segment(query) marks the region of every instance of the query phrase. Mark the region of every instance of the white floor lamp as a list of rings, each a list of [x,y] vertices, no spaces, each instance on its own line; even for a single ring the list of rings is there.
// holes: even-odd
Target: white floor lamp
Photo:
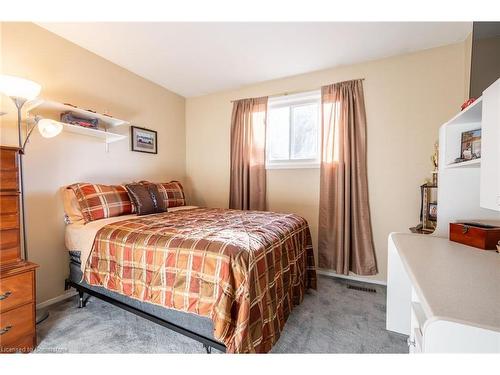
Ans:
[[[42,86],[32,81],[18,77],[6,75],[0,75],[0,92],[10,97],[13,101],[17,109],[17,119],[18,141],[20,150],[19,167],[19,176],[21,204],[22,240],[23,256],[24,260],[28,260],[28,253],[26,229],[23,166],[23,156],[25,153],[25,147],[36,125],[43,137],[48,138],[57,136],[62,130],[62,124],[49,119],[44,119],[38,116],[30,123],[26,121],[26,136],[24,141],[22,135],[22,108],[27,101],[35,99],[39,94]],[[48,317],[48,312],[39,316],[37,315],[37,324]]]

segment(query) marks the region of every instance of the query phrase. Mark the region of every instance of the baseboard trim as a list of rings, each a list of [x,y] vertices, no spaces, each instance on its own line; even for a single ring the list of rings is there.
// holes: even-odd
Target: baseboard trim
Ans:
[[[385,286],[388,284],[384,281],[368,278],[357,276],[345,275],[341,275],[329,270],[318,269],[317,272],[318,274],[333,277],[363,282],[373,284],[381,285]]]
[[[43,309],[48,307],[54,304],[70,298],[78,294],[74,289],[71,289],[60,295],[40,303],[36,305],[36,309]]]

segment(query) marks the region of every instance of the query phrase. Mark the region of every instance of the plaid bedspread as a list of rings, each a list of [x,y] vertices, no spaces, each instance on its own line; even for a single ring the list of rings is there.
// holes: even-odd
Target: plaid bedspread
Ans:
[[[316,275],[309,227],[305,219],[293,214],[281,214],[268,212],[197,208],[183,211],[161,213],[118,222],[107,225],[98,231],[84,274],[85,281],[92,285],[101,286],[139,300],[211,318],[214,324],[214,337],[226,345],[228,353],[258,352],[268,352],[277,340],[293,307],[301,302],[307,288],[316,288]]]

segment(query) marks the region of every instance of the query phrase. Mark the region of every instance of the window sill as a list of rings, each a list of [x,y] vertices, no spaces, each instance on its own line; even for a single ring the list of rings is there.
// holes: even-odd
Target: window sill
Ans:
[[[267,164],[265,167],[266,170],[287,169],[319,169],[321,164],[317,163],[281,163],[279,164]]]

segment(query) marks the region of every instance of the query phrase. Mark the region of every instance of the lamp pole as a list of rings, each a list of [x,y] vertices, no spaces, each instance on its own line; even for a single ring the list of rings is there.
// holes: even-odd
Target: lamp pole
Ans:
[[[17,109],[17,117],[19,152],[19,182],[20,188],[22,239],[23,260],[28,262],[28,253],[25,209],[24,188],[24,179],[23,162],[24,148],[35,126],[34,124],[31,128],[27,125],[26,137],[23,142],[22,131],[22,108],[28,100],[36,98],[39,94],[42,86],[32,81],[18,77],[1,74],[0,77],[0,92],[11,98]],[[36,321],[37,324],[48,317],[48,312],[37,314]],[[50,136],[58,135],[56,134]]]
[[[22,214],[21,216],[22,224],[23,252],[23,256],[24,260],[28,260],[28,256],[27,237],[26,230],[25,207],[24,191],[23,160],[24,150],[22,136],[21,131],[22,123],[21,125],[22,112],[22,108],[26,102],[26,99],[18,97],[11,97],[16,106],[18,119],[17,118],[18,134],[18,141],[20,150],[19,166],[19,170],[20,174],[19,176],[21,199],[21,210]]]
[[[28,133],[26,138],[23,143],[21,126],[22,124],[22,108],[27,100],[19,97],[11,97],[17,109],[18,142],[20,150],[19,165],[19,180],[20,184],[21,206],[22,237],[23,258],[26,262],[28,259],[28,251],[27,242],[25,201],[24,192],[24,179],[23,164],[24,148],[34,126],[31,129]],[[47,310],[43,311],[38,311],[37,309],[35,321],[37,325],[49,317],[49,313]]]

